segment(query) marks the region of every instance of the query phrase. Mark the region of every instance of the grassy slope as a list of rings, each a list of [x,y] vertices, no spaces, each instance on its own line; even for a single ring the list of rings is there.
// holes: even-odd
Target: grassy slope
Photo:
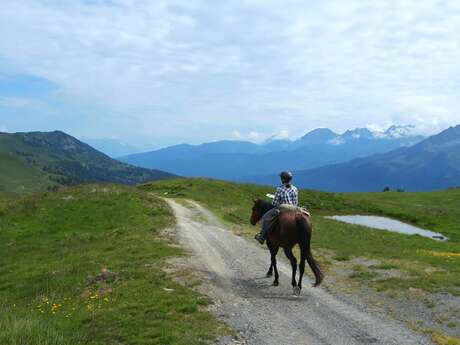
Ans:
[[[407,276],[403,278],[394,278],[375,282],[376,288],[385,289],[396,287],[417,287],[432,291],[442,291],[460,295],[460,229],[457,225],[460,219],[459,203],[460,197],[460,190],[454,190],[431,193],[377,193],[339,194],[302,190],[300,194],[300,204],[308,204],[313,213],[313,221],[315,229],[313,247],[335,250],[337,259],[343,260],[351,256],[365,256],[378,259],[405,270]],[[272,188],[250,185],[241,185],[202,179],[191,179],[183,180],[177,179],[142,185],[141,189],[171,196],[191,198],[206,205],[225,220],[253,234],[257,231],[254,227],[250,231],[248,225],[252,200],[273,191]],[[321,215],[356,213],[364,214],[368,213],[386,215],[429,228],[449,236],[451,240],[447,242],[439,242],[417,236],[409,236],[383,231],[370,231],[366,228],[325,219]]]
[[[199,308],[208,301],[172,281],[161,269],[166,258],[183,254],[180,249],[167,245],[159,237],[159,230],[173,224],[173,217],[164,202],[143,192],[130,187],[93,185],[66,189],[56,192],[10,200],[0,199],[0,330],[0,345],[33,344],[47,345],[86,344],[204,344],[221,330],[221,326],[208,313]]]
[[[18,151],[26,151],[27,149],[26,145],[12,135],[1,134],[0,137],[0,194],[18,194],[26,192],[34,192],[46,189],[49,186],[56,185],[49,180],[50,174],[44,172],[40,169],[27,163],[15,153]]]
[[[18,133],[14,134],[0,133],[0,194],[21,194],[42,191],[61,185],[74,185],[82,183],[101,182],[109,182],[127,184],[134,184],[152,180],[171,177],[172,175],[162,171],[143,169],[127,165],[112,159],[70,136],[61,132],[52,132],[46,133],[32,132],[30,133]]]
[[[50,184],[49,181],[43,173],[37,169],[29,166],[16,157],[11,156],[0,152],[0,193],[5,194],[18,194],[26,191],[29,192],[33,192],[45,189]]]

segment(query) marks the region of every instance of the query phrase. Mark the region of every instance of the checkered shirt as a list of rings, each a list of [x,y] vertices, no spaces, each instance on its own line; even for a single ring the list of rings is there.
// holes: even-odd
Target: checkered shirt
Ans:
[[[273,200],[273,204],[274,206],[278,206],[281,204],[288,204],[297,206],[298,202],[298,190],[295,186],[291,185],[288,187],[284,185],[277,187],[275,196]]]

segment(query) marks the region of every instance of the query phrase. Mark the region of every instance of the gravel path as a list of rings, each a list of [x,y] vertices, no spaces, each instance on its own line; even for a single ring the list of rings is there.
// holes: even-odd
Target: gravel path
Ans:
[[[235,235],[229,231],[207,210],[192,201],[193,209],[187,208],[172,200],[167,199],[177,218],[180,243],[193,253],[191,263],[200,273],[205,282],[206,293],[216,302],[216,313],[235,329],[239,335],[238,340],[224,340],[227,344],[312,345],[329,344],[334,345],[351,344],[431,344],[426,338],[411,332],[402,325],[393,321],[381,319],[335,297],[321,288],[311,288],[307,279],[299,297],[293,296],[290,284],[290,266],[279,259],[280,286],[276,287],[271,286],[272,278],[264,278],[269,264],[269,254],[262,246]],[[311,278],[312,274],[307,264],[306,272]],[[281,258],[285,254],[281,252],[277,255]]]

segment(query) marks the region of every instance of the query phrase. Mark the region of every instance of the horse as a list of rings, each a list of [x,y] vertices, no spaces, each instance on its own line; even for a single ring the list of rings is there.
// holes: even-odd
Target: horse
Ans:
[[[291,283],[293,288],[294,294],[299,295],[302,288],[302,281],[305,268],[305,260],[307,261],[315,277],[314,287],[319,286],[324,278],[324,275],[319,265],[312,255],[310,246],[312,231],[312,226],[310,217],[303,213],[294,211],[284,211],[279,214],[278,218],[273,224],[270,230],[267,240],[267,245],[270,251],[271,257],[271,264],[266,276],[271,276],[274,270],[275,276],[273,286],[279,286],[279,276],[277,268],[276,256],[280,247],[283,248],[285,254],[291,263],[292,271],[292,279]],[[250,221],[251,225],[256,225],[266,212],[275,207],[270,203],[260,199],[254,200]],[[299,278],[298,283],[296,280],[297,264],[297,260],[292,251],[293,247],[298,244],[300,249]]]

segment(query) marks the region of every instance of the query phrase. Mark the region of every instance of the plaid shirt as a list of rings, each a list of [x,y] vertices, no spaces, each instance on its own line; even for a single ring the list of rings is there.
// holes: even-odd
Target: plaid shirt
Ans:
[[[288,204],[297,206],[298,202],[298,191],[296,187],[292,185],[288,187],[284,185],[277,187],[275,196],[272,202],[274,206],[278,206],[281,204]]]

